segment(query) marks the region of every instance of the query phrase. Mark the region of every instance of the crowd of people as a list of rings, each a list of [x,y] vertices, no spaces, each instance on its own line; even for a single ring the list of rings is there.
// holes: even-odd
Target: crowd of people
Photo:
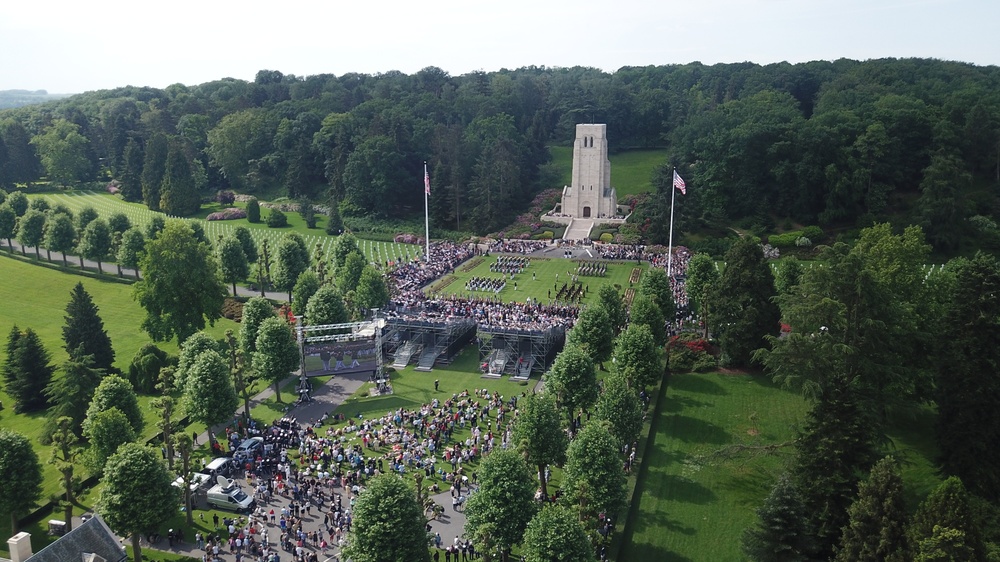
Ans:
[[[552,243],[548,241],[536,240],[497,239],[493,241],[487,246],[489,251],[496,253],[519,254],[527,255],[546,248]]]
[[[447,295],[430,298],[425,298],[414,306],[396,306],[387,311],[387,316],[405,319],[444,323],[463,318],[470,318],[477,322],[481,330],[494,331],[507,330],[544,331],[557,326],[572,328],[580,310],[576,306],[553,304],[548,305],[533,301],[524,303],[516,302],[504,303],[496,297],[468,298],[456,295]]]

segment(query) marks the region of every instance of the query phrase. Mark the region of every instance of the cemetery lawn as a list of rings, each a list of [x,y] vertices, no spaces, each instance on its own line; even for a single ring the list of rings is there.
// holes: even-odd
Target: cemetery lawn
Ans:
[[[782,447],[774,455],[741,453],[727,460],[711,454],[731,444],[760,445],[791,442],[804,421],[809,404],[796,393],[778,388],[764,375],[682,374],[671,377],[649,431],[655,432],[655,444],[646,449],[634,503],[631,507],[620,560],[657,560],[669,562],[693,562],[743,559],[739,542],[744,529],[756,523],[755,511],[769,493],[778,476],[791,462],[794,447]],[[911,418],[895,421],[890,433],[894,446],[892,451],[901,461],[908,508],[914,510],[918,502],[940,482],[934,471],[933,413],[924,409]]]
[[[666,154],[664,150],[626,150],[608,155],[611,165],[612,184],[615,188],[620,202],[627,195],[655,192],[651,181],[653,174],[658,166],[665,164]],[[558,172],[561,184],[557,186],[548,186],[559,188],[571,182],[573,150],[571,146],[550,146],[549,150],[552,157],[550,164],[554,170]]]
[[[551,258],[530,256],[530,264],[512,280],[508,277],[506,287],[497,295],[489,291],[468,292],[465,287],[468,280],[475,277],[500,278],[504,274],[491,272],[489,267],[497,262],[499,256],[493,255],[473,258],[457,268],[452,274],[448,274],[429,285],[425,290],[428,294],[437,293],[441,295],[458,295],[462,297],[492,298],[498,295],[503,302],[525,302],[529,297],[543,304],[549,304],[562,286],[570,281],[578,265],[576,261],[564,260],[558,250],[551,253]],[[644,273],[649,263],[637,264],[633,262],[607,262],[607,276],[580,276],[579,281],[589,288],[581,303],[585,305],[596,301],[598,290],[603,284],[612,284],[621,295],[630,287],[629,281],[632,271],[638,266]],[[633,287],[638,288],[638,282]]]

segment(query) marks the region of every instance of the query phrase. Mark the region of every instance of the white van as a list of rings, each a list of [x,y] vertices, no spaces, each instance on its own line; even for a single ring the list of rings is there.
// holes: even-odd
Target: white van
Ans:
[[[205,466],[200,472],[207,475],[219,475],[228,476],[232,475],[237,467],[233,459],[226,457],[220,457],[214,459]]]
[[[244,492],[236,481],[228,479],[220,475],[217,478],[217,484],[208,490],[206,497],[208,503],[210,507],[242,513],[249,513],[255,508],[255,500],[249,495]]]

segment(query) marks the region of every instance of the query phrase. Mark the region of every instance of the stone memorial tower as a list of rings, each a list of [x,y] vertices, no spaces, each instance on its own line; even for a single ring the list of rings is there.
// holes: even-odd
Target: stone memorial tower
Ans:
[[[574,143],[572,176],[571,185],[564,187],[561,206],[561,214],[579,218],[601,219],[600,218],[612,219],[618,216],[616,191],[611,185],[611,168],[608,156],[606,124],[577,124],[576,129],[576,138]]]

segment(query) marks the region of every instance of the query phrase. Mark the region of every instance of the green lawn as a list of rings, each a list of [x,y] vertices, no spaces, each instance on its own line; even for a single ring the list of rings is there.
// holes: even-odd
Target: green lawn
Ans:
[[[320,217],[316,229],[308,229],[297,212],[285,213],[289,223],[288,227],[277,229],[268,228],[264,223],[251,224],[245,219],[226,221],[204,221],[207,215],[222,208],[218,203],[203,204],[199,213],[189,220],[200,221],[208,239],[214,241],[233,232],[239,225],[249,229],[252,237],[258,244],[266,239],[273,250],[286,234],[294,232],[301,235],[312,253],[316,247],[321,248],[329,263],[329,254],[336,237],[327,235],[324,230],[325,217]],[[87,191],[67,191],[29,195],[29,199],[39,197],[48,200],[51,205],[63,204],[76,213],[85,206],[93,207],[104,219],[115,213],[124,213],[134,226],[146,226],[154,216],[166,216],[161,213],[151,211],[143,204],[126,202],[112,194]],[[358,240],[359,247],[369,260],[382,263],[390,259],[394,261],[401,256],[412,258],[422,255],[422,246],[367,240]],[[269,209],[262,209],[262,220],[266,219]],[[236,207],[246,207],[241,203],[236,203]]]
[[[651,180],[653,174],[657,167],[665,163],[666,155],[664,150],[628,150],[609,155],[611,166],[611,182],[616,189],[619,200],[623,199],[626,195],[644,193],[653,191]],[[560,146],[550,146],[549,150],[552,157],[551,165],[560,172],[560,185],[567,185],[571,182],[572,164],[572,147]]]
[[[704,561],[741,560],[740,534],[756,520],[755,510],[766,497],[778,475],[791,459],[792,448],[787,446],[774,455],[741,454],[727,460],[711,454],[731,444],[755,445],[787,442],[795,438],[795,428],[801,424],[809,405],[797,394],[778,388],[762,375],[686,374],[672,376],[658,415],[653,419],[654,445],[648,449],[640,477],[637,504],[632,507],[621,560]],[[894,444],[893,453],[902,459],[908,506],[911,510],[939,482],[931,462],[936,453],[933,443],[933,412],[922,411],[914,418],[896,420],[890,433]]]
[[[529,297],[545,304],[549,303],[564,283],[568,283],[575,272],[578,264],[558,257],[553,258],[531,258],[530,264],[519,274],[515,275],[513,280],[508,279],[505,287],[498,295],[504,302],[525,301]],[[468,280],[473,277],[499,278],[503,274],[490,272],[490,266],[498,261],[498,256],[490,256],[469,271],[463,271],[463,265],[456,269],[454,274],[450,274],[428,286],[427,293],[436,292],[445,295],[456,294],[465,297],[491,298],[495,296],[493,292],[469,292],[465,287]],[[637,267],[645,271],[649,264],[628,263],[608,265],[606,277],[582,276],[578,279],[589,289],[582,302],[584,305],[595,300],[599,288],[605,284],[613,284],[621,294],[629,287],[629,280],[632,270]],[[517,289],[513,289],[516,281]]]

